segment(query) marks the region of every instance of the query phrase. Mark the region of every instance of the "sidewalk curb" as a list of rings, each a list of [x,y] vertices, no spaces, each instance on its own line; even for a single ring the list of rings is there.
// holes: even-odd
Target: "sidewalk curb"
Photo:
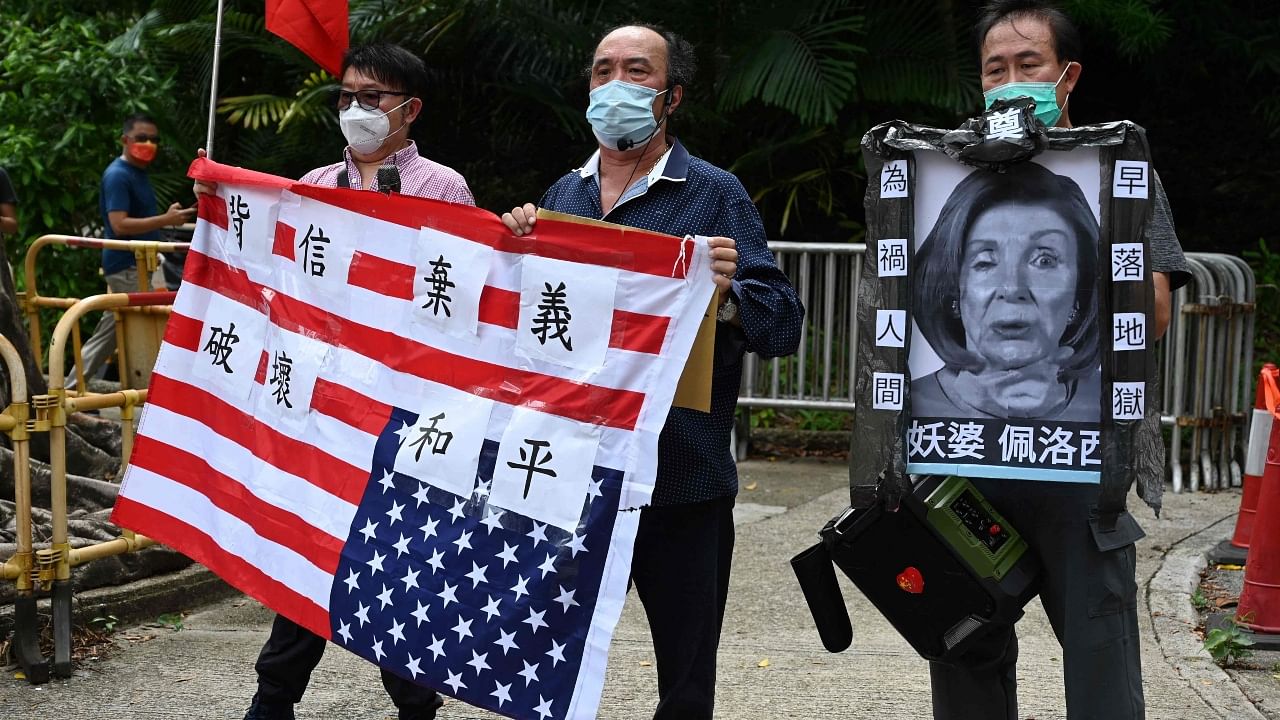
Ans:
[[[1191,602],[1192,593],[1198,587],[1200,573],[1207,565],[1207,554],[1223,539],[1229,536],[1236,515],[1232,513],[1179,541],[1166,552],[1158,570],[1149,582],[1146,599],[1157,642],[1165,659],[1196,693],[1224,720],[1266,720],[1231,677],[1213,661],[1200,640],[1192,631],[1200,622]]]
[[[73,597],[73,620],[77,623],[86,623],[94,617],[112,615],[116,617],[118,625],[124,626],[153,620],[161,614],[194,609],[239,593],[202,565],[193,563],[184,569],[141,579],[121,585],[102,587],[75,593]],[[0,606],[0,637],[13,629],[13,604]],[[37,602],[42,615],[49,614],[49,599],[43,598]]]

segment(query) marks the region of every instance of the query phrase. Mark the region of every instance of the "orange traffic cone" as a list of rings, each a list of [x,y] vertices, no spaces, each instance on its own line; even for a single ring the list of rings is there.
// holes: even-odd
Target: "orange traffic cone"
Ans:
[[[1259,633],[1280,633],[1280,422],[1273,422],[1266,455],[1264,472],[1259,483],[1256,514],[1261,523],[1256,526],[1259,530],[1250,540],[1250,560],[1245,569],[1244,587],[1237,607],[1237,623]],[[1265,377],[1267,407],[1274,408],[1280,405],[1280,384],[1273,377]]]
[[[1276,408],[1269,407],[1265,401],[1264,387],[1269,377],[1273,382],[1280,378],[1280,371],[1275,364],[1266,363],[1261,370],[1256,391],[1255,408],[1251,420],[1243,479],[1242,497],[1234,532],[1229,544],[1235,548],[1248,550],[1254,527],[1258,497],[1272,428],[1272,413]]]

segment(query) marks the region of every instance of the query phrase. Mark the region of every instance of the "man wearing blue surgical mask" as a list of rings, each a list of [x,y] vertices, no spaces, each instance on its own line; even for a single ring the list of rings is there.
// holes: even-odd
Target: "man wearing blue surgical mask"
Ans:
[[[977,478],[974,483],[998,511],[1018,529],[1043,567],[1037,592],[1061,647],[1067,719],[1139,720],[1145,716],[1137,610],[1134,543],[1144,535],[1136,520],[1125,510],[1103,541],[1092,529],[1091,518],[1097,519],[1099,486],[1079,483]],[[1070,19],[1046,0],[995,0],[981,9],[977,26],[984,96],[988,107],[997,100],[1028,96],[1036,102],[1035,116],[1048,127],[1070,128],[1069,100],[1082,75],[1080,35]],[[934,720],[1017,720],[1017,642],[1013,626],[984,635],[956,664],[930,664]],[[1190,276],[1173,225],[1168,202],[1158,177],[1153,174],[1151,213],[1144,226],[1153,276],[1157,338],[1165,332],[1169,322],[1170,291],[1186,283]],[[1147,422],[1137,431],[1147,450],[1163,450],[1157,422]]]
[[[694,72],[693,48],[679,36],[652,26],[624,26],[607,33],[597,46],[589,71],[589,104],[586,114],[598,146],[582,167],[563,176],[545,193],[540,204],[551,210],[679,236],[690,234],[710,237],[714,282],[721,288],[710,413],[672,407],[659,440],[657,477],[651,504],[642,508],[630,571],[648,618],[655,651],[658,679],[657,720],[710,720],[714,706],[716,658],[728,589],[734,537],[732,515],[738,479],[729,441],[745,351],[773,357],[796,352],[804,311],[786,276],[779,271],[766,245],[763,225],[747,193],[733,175],[691,155],[670,132],[670,122],[681,106]],[[523,235],[534,230],[537,207],[528,203],[502,216],[512,233]]]

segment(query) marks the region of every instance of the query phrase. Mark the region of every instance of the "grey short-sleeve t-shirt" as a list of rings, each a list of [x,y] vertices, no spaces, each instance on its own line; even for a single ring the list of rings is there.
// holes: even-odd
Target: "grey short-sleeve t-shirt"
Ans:
[[[1171,291],[1178,289],[1190,281],[1191,277],[1188,265],[1177,237],[1170,206],[1158,173],[1153,172],[1154,179],[1151,217],[1146,227],[1146,238],[1151,255],[1152,271],[1166,273],[1169,277]]]

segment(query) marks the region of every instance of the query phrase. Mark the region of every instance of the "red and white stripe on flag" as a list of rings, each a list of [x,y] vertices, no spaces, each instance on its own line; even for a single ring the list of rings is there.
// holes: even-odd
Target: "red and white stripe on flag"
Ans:
[[[656,473],[656,447],[681,371],[713,289],[706,241],[544,219],[530,236],[514,237],[491,212],[437,201],[311,186],[197,159],[191,175],[218,183],[218,196],[200,196],[198,226],[113,519],[192,556],[247,593],[322,636],[333,638],[339,623],[329,612],[339,565],[357,555],[350,545],[363,498],[405,481],[420,486],[417,505],[453,498],[455,513],[480,512],[492,532],[497,515],[564,533],[576,559],[592,502],[601,493],[592,468],[613,468],[624,476],[617,507],[634,509],[648,501]],[[625,590],[635,523],[609,521],[599,587],[581,635],[586,636],[568,715],[542,694],[536,698],[557,717],[593,715],[601,686],[604,657]],[[497,461],[477,485],[483,455],[497,445]],[[466,579],[473,566],[460,561],[442,572]],[[499,694],[492,709],[521,718]],[[418,680],[418,661],[410,648],[409,674]],[[388,440],[394,461],[375,458]],[[456,687],[440,689],[477,703]]]

